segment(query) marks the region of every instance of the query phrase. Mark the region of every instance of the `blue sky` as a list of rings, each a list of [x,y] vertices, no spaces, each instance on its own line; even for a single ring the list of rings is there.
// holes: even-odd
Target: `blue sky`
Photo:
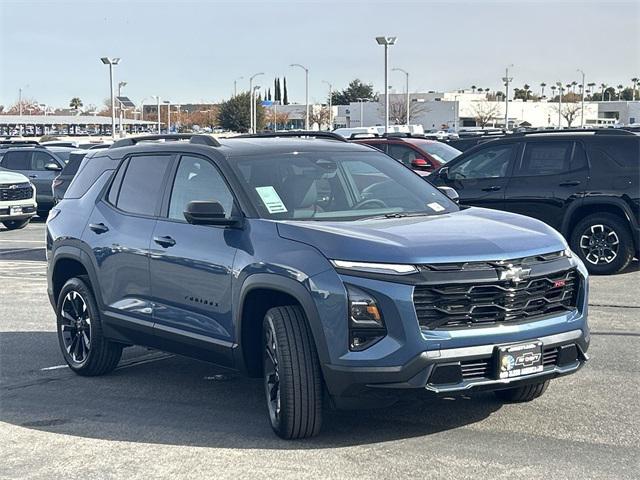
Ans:
[[[66,1],[0,0],[0,104],[9,105],[17,101],[18,89],[24,86],[24,96],[53,105],[66,105],[71,97],[78,96],[86,103],[100,104],[108,95],[108,69],[98,60],[102,56],[118,56],[123,59],[116,69],[116,79],[129,82],[123,92],[137,102],[156,93],[176,103],[222,100],[232,94],[234,78],[245,76],[237,85],[247,88],[249,74],[262,71],[267,74],[257,83],[271,87],[275,75],[286,75],[290,100],[304,102],[304,72],[288,67],[292,63],[302,63],[310,68],[310,99],[325,100],[327,93],[326,79],[341,89],[355,76],[373,84],[377,90],[383,90],[383,50],[374,41],[375,35],[397,35],[398,43],[390,49],[390,65],[410,71],[411,91],[482,87],[498,88],[506,64],[513,63],[514,86],[578,80],[577,67],[587,73],[587,81],[630,84],[630,77],[640,76],[640,1],[445,1],[259,1],[184,1],[100,0]],[[389,83],[401,92],[405,79],[395,71]]]

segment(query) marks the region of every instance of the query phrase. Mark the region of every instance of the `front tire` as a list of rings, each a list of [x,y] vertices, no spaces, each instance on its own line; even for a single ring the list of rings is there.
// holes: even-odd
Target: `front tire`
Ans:
[[[603,275],[617,273],[627,268],[633,258],[634,248],[633,240],[629,231],[628,225],[621,219],[615,215],[604,213],[588,215],[578,223],[573,230],[570,240],[571,249],[581,258],[590,273]]]
[[[297,439],[315,436],[320,430],[322,418],[322,380],[319,362],[313,339],[303,310],[298,306],[285,306],[270,309],[266,314],[263,321],[263,362],[264,384],[271,426],[276,434],[284,439]]]
[[[24,228],[29,224],[30,220],[30,218],[26,218],[28,219],[16,220],[7,220],[2,222],[7,229],[10,230],[15,230]]]
[[[56,309],[57,315],[57,329],[60,348],[67,364],[75,373],[85,376],[94,376],[106,374],[115,369],[121,357],[122,351],[122,346],[104,338],[100,315],[93,293],[87,283],[87,277],[69,279],[63,287],[59,295]]]
[[[499,400],[510,403],[519,403],[531,401],[541,396],[546,390],[550,382],[549,380],[542,382],[518,387],[495,391],[494,393]]]

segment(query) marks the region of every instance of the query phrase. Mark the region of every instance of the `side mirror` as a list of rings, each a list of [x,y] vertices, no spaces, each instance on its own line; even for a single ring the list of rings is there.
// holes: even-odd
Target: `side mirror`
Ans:
[[[437,173],[441,178],[445,180],[449,179],[449,168],[445,166],[445,167],[440,168]]]
[[[444,186],[440,186],[442,187],[438,187],[441,192],[445,194],[448,198],[457,204],[459,204],[459,195],[457,191],[453,188]]]
[[[50,171],[60,171],[63,169],[56,163],[53,162],[45,164],[44,169]]]
[[[188,223],[196,225],[207,225],[230,226],[236,225],[241,221],[237,218],[227,217],[226,216],[223,206],[217,201],[192,201],[188,203],[184,212],[184,216]]]
[[[417,158],[413,160],[412,159],[411,164],[414,169],[423,170],[428,170],[430,169],[430,165],[425,159],[419,158]]]

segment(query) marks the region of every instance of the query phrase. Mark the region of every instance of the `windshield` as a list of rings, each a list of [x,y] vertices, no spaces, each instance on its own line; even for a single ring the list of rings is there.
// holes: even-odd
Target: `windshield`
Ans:
[[[434,215],[458,211],[458,206],[437,189],[402,165],[390,160],[386,155],[372,152],[299,152],[271,155],[241,157],[232,162],[261,217],[272,219],[318,220],[350,220],[384,216],[397,217],[408,215]]]
[[[438,142],[425,142],[427,141],[418,143],[419,147],[438,160],[443,163],[446,163],[460,155],[461,151],[444,143]]]

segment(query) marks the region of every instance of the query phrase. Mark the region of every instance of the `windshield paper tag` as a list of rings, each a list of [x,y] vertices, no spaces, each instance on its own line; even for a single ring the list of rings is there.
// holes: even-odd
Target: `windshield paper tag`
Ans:
[[[284,204],[276,191],[273,186],[264,186],[262,187],[255,187],[255,189],[261,198],[267,209],[270,214],[279,213],[283,213],[288,212]]]
[[[445,208],[438,203],[437,202],[433,202],[428,204],[427,205],[427,206],[436,212],[440,212],[445,210]]]

